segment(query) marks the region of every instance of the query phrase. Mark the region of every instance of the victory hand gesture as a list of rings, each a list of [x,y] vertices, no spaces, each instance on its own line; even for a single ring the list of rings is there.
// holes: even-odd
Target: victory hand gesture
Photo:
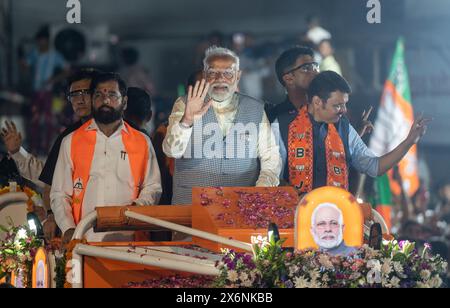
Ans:
[[[425,133],[427,128],[427,124],[432,121],[432,119],[423,117],[423,115],[419,115],[421,116],[417,117],[412,126],[408,136],[407,138],[412,144],[416,144]]]
[[[373,108],[371,105],[367,113],[365,109],[362,115],[362,127],[360,131],[359,132],[359,136],[362,138],[366,133],[369,134],[373,131],[374,127],[371,121],[369,120],[368,119],[373,109]]]
[[[211,99],[205,103],[205,99],[210,85],[203,78],[201,82],[197,81],[193,87],[189,85],[188,92],[185,112],[181,122],[186,125],[192,126],[195,120],[203,116],[208,110],[212,103]]]

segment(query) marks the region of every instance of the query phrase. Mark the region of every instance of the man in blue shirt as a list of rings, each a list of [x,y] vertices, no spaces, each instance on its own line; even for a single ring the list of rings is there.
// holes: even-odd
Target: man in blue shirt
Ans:
[[[291,111],[282,111],[277,113],[273,119],[273,123],[279,123],[280,145],[282,156],[285,162],[281,178],[297,188],[300,193],[306,193],[313,189],[324,186],[336,186],[348,189],[348,168],[351,164],[357,171],[373,177],[382,175],[399,162],[408,151],[422,136],[426,130],[428,120],[420,117],[415,121],[407,138],[399,146],[389,153],[381,157],[377,157],[369,150],[345,116],[347,109],[347,104],[351,90],[347,82],[339,75],[330,71],[325,71],[314,77],[305,96],[308,98],[307,105]],[[289,81],[286,75],[300,69],[296,67],[286,69],[282,78]],[[299,120],[300,114],[305,115],[296,127],[301,131],[292,132],[293,123]],[[310,131],[303,127],[306,125],[311,127]],[[303,143],[304,147],[299,149],[298,145]],[[301,140],[305,134],[306,129],[306,140]]]

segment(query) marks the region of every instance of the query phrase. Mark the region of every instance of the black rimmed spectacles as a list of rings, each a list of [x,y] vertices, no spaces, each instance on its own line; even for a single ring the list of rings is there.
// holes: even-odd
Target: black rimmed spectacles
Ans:
[[[285,75],[294,72],[294,71],[299,70],[305,73],[316,71],[317,73],[319,70],[319,64],[316,62],[312,62],[308,63],[305,63],[294,68],[283,74]]]

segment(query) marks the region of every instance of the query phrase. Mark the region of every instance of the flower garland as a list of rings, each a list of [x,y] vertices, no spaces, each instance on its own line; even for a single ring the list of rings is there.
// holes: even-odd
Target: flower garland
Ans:
[[[339,256],[331,256],[323,252],[311,250],[293,252],[281,248],[281,241],[277,242],[258,239],[254,244],[255,256],[228,251],[221,262],[216,265],[222,271],[216,282],[217,287],[254,287],[307,288],[371,288],[375,287],[392,288],[438,288],[444,286],[441,277],[446,273],[448,264],[439,256],[432,256],[428,244],[420,255],[415,248],[415,244],[405,241],[385,241],[380,250],[374,250],[366,245],[362,247],[354,254],[347,257]]]
[[[61,263],[65,265],[65,277],[67,277],[70,273],[72,269],[67,264],[68,261],[72,260],[73,251],[76,245],[79,244],[85,244],[88,242],[84,239],[82,240],[73,240],[68,244],[66,245],[66,249],[65,260],[60,262]],[[64,284],[64,288],[72,288],[72,284],[68,281],[66,280]]]
[[[0,188],[0,195],[1,195],[12,192],[23,192],[27,195],[28,199],[26,203],[27,203],[27,211],[30,212],[34,212],[35,208],[35,205],[39,203],[40,201],[40,195],[36,192],[30,188],[26,186],[22,188],[20,185],[14,185],[10,184],[10,185]]]

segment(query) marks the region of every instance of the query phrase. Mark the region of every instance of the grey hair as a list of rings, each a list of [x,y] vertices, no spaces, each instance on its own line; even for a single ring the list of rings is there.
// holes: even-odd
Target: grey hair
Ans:
[[[208,60],[212,57],[231,57],[234,59],[235,63],[236,70],[238,70],[239,72],[240,62],[239,58],[236,54],[236,53],[229,49],[222,47],[214,46],[210,46],[205,52],[205,56],[203,60],[203,64],[205,72],[209,67]]]
[[[343,218],[343,214],[342,212],[335,204],[331,203],[322,203],[316,207],[313,212],[311,216],[311,227],[313,227],[315,223],[315,218],[317,214],[317,213],[321,208],[325,208],[330,207],[338,211],[339,215],[339,219],[338,221],[341,226],[344,224]]]

